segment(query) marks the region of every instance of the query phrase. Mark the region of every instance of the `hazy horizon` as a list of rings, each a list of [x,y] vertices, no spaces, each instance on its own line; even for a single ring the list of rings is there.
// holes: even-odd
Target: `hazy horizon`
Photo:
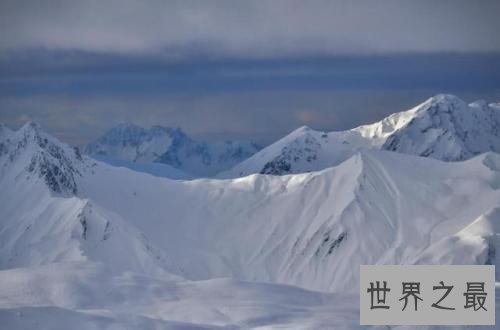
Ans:
[[[469,102],[479,99],[500,102],[500,23],[496,15],[500,10],[500,1],[483,1],[480,7],[469,1],[359,1],[355,2],[335,1],[210,2],[196,1],[151,1],[146,4],[134,1],[81,2],[52,0],[41,2],[29,1],[3,1],[0,6],[0,121],[17,128],[27,120],[37,121],[50,133],[73,145],[85,144],[120,122],[130,122],[144,126],[157,125],[181,127],[190,135],[211,139],[242,138],[269,143],[302,125],[325,131],[341,130],[376,121],[392,113],[410,108],[436,94],[451,93]]]
[[[247,140],[255,142],[264,147],[272,143],[297,129],[301,126],[307,126],[313,129],[329,132],[334,130],[325,129],[318,128],[313,125],[308,124],[307,121],[301,125],[295,127],[288,131],[286,131],[281,135],[274,133],[246,134],[231,132],[191,133],[187,131],[182,127],[173,125],[171,126],[154,123],[146,124],[130,121],[120,121],[104,129],[100,132],[81,143],[73,143],[65,139],[64,135],[61,135],[48,129],[39,121],[26,118],[26,120],[16,125],[6,125],[10,128],[16,130],[23,126],[26,122],[33,121],[41,125],[43,129],[57,137],[62,141],[74,146],[81,147],[90,142],[94,141],[112,129],[120,125],[136,125],[146,129],[156,126],[179,128],[185,133],[196,140],[211,142],[229,140]],[[393,113],[408,110],[426,100],[427,99],[422,99],[422,100],[406,108],[393,111],[383,115],[370,121],[362,122],[351,127],[342,128],[337,130],[351,129],[359,126],[372,123],[380,120]],[[500,91],[498,100],[489,100],[482,98],[477,98],[465,99],[457,95],[456,96],[468,103],[480,100],[484,100],[488,103],[500,103]],[[429,97],[436,96],[434,95],[430,95]]]

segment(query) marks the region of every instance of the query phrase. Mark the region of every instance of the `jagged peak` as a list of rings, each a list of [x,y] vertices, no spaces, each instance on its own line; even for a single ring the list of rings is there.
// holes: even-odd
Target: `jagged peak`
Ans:
[[[31,135],[33,136],[37,136],[43,133],[43,131],[42,127],[38,122],[32,121],[27,121],[17,132],[25,136]]]
[[[44,132],[41,126],[35,122],[29,121],[13,134],[11,139],[2,145],[2,153],[8,155],[3,160],[5,166],[15,172],[15,177],[22,172],[26,173],[28,178],[33,176],[38,177],[44,181],[53,193],[69,196],[74,195],[77,191],[76,177],[81,175],[81,171],[88,165],[86,160],[81,156],[78,150],[63,143],[51,135]]]
[[[41,126],[39,123],[35,121],[29,120],[19,129],[22,130],[41,130]]]
[[[174,137],[187,137],[187,135],[183,132],[181,128],[177,127],[170,127],[158,125],[153,125],[148,128],[135,124],[131,123],[122,123],[111,128],[102,135],[97,141],[104,141],[109,142],[113,141],[118,142],[122,142],[122,140],[131,140],[128,142],[139,143],[144,139],[152,136],[167,135]]]
[[[46,149],[49,145],[52,149],[55,146],[62,149],[71,148],[60,141],[55,137],[45,132],[41,125],[39,123],[32,121],[28,121],[15,133],[19,138],[22,145],[26,146],[32,143],[42,149]]]

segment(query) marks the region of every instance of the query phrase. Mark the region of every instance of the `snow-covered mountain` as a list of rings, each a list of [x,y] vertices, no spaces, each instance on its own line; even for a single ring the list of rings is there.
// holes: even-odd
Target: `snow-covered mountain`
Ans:
[[[2,169],[2,195],[2,218],[9,222],[9,228],[23,227],[18,238],[10,232],[4,232],[3,247],[5,267],[15,267],[64,260],[63,255],[73,261],[72,248],[56,240],[49,240],[41,261],[27,246],[13,253],[12,246],[23,244],[33,247],[44,241],[43,231],[76,244],[78,258],[88,253],[79,245],[83,241],[94,240],[106,247],[118,235],[121,241],[146,246],[145,251],[164,251],[178,266],[168,270],[195,280],[222,276],[287,283],[315,289],[338,291],[347,284],[356,284],[356,278],[341,273],[354,271],[349,267],[342,268],[346,259],[355,264],[382,261],[396,263],[408,262],[422,254],[418,247],[425,247],[432,229],[431,243],[457,233],[481,216],[494,217],[498,215],[500,157],[494,153],[488,153],[466,162],[448,163],[378,151],[361,151],[339,165],[321,172],[281,177],[256,175],[234,180],[198,180],[190,182],[178,182],[162,179],[93,161],[42,132],[39,126],[29,123],[3,140]],[[482,244],[472,259],[488,261]],[[329,258],[330,254],[342,252],[342,258]],[[35,241],[26,240],[33,228]],[[369,233],[368,238],[359,232],[359,228]],[[69,231],[65,232],[52,232],[56,228]],[[145,256],[136,259],[144,262]],[[329,267],[337,271],[328,272]]]
[[[13,328],[25,328],[36,322],[40,328],[53,328],[57,318],[59,329],[78,321],[82,329],[112,325],[134,328],[230,326],[243,327],[290,325],[307,328],[358,325],[357,300],[360,264],[469,263],[498,265],[499,236],[500,178],[500,154],[488,152],[463,162],[447,162],[381,150],[360,150],[336,166],[312,173],[278,176],[257,174],[230,180],[203,179],[188,181],[169,180],[96,161],[44,133],[37,124],[28,123],[16,132],[0,128],[0,317]]]
[[[323,169],[340,163],[362,149],[377,149],[394,151],[407,154],[434,158],[446,161],[455,161],[468,159],[483,152],[492,151],[500,152],[500,104],[487,104],[483,101],[478,101],[468,105],[456,96],[440,94],[409,110],[394,114],[376,123],[355,128],[350,130],[326,133],[313,130],[307,127],[302,127],[262,150],[233,168],[218,175],[224,178],[244,176],[255,173],[261,173],[277,175],[308,172]]]
[[[84,149],[84,153],[110,162],[123,161],[138,163],[160,163],[165,164],[185,172],[187,176],[191,175],[207,177],[227,169],[239,163],[258,151],[262,148],[255,143],[247,141],[228,141],[211,143],[195,141],[185,134],[182,129],[158,126],[154,126],[148,129],[132,124],[122,124],[113,128],[95,141],[88,144]],[[173,173],[172,178],[184,176],[178,173]],[[141,168],[146,172],[149,168]],[[124,166],[131,167],[126,164],[120,164]]]
[[[99,261],[111,263],[119,269],[138,270],[149,269],[158,271],[157,263],[162,260],[159,254],[153,254],[143,236],[115,215],[101,208],[90,200],[78,197],[81,193],[81,180],[90,175],[94,175],[99,164],[90,158],[81,155],[78,150],[68,146],[42,131],[38,124],[28,123],[16,132],[5,132],[1,144],[3,152],[0,156],[0,181],[2,189],[0,204],[2,208],[0,235],[0,269],[31,265],[36,265],[68,260],[77,261],[82,259],[86,260],[86,256],[93,256]],[[101,243],[106,241],[105,248],[98,248]]]

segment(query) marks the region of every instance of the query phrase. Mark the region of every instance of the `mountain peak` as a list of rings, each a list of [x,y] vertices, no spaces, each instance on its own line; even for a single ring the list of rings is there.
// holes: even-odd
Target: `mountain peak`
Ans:
[[[31,135],[35,136],[40,135],[43,131],[43,130],[40,124],[34,121],[27,121],[18,131],[25,135]]]
[[[127,145],[136,146],[140,144],[145,140],[150,140],[156,137],[165,136],[178,137],[185,136],[184,132],[180,128],[176,128],[154,125],[148,129],[138,125],[129,123],[122,123],[114,127],[113,127],[97,140],[93,143],[97,143],[126,146]]]
[[[140,163],[162,163],[176,168],[192,176],[211,176],[222,170],[226,169],[249,157],[261,148],[257,145],[248,141],[216,142],[210,143],[202,141],[197,141],[188,136],[181,128],[155,125],[148,129],[134,125],[132,126],[122,126],[112,129],[96,140],[85,147],[85,154],[112,162],[117,160]]]
[[[455,95],[451,94],[439,93],[441,94],[436,94],[436,95],[430,98],[431,102],[440,103],[450,103],[463,102],[460,98]]]
[[[448,94],[437,94],[416,107],[418,109],[416,113],[417,114],[423,111],[446,112],[455,112],[468,109],[467,103],[458,97],[454,95]]]
[[[304,125],[302,126],[301,126],[294,131],[299,132],[305,132],[313,130],[309,127],[310,126]]]
[[[456,96],[445,94],[435,96],[418,106],[414,117],[402,127],[389,136],[383,145],[383,149],[421,156],[435,158],[446,161],[455,161],[464,160],[486,151],[500,151],[500,137],[499,133],[500,121],[499,113],[493,111],[484,103],[474,103],[470,106]]]
[[[35,121],[29,120],[21,127],[21,130],[40,130],[42,129],[40,124],[39,123]]]
[[[0,136],[0,149],[2,149],[1,155],[6,154],[7,156],[0,159],[4,167],[10,169],[14,173],[13,177],[17,177],[22,173],[26,173],[28,179],[33,176],[41,178],[53,193],[65,195],[72,195],[77,193],[76,177],[79,176],[85,162],[79,151],[66,145],[55,138],[44,132],[39,124],[32,122],[28,122],[17,131],[12,134],[8,138]]]
[[[354,128],[350,130],[326,133],[315,131],[305,126],[299,128],[228,171],[218,176],[223,178],[259,173],[282,175],[292,173],[300,173],[318,170],[338,164],[348,158],[360,149],[379,149],[448,161],[460,161],[488,151],[500,152],[500,106],[493,104],[488,105],[483,100],[469,105],[455,95],[447,94],[438,94],[411,109],[393,114],[375,123]]]

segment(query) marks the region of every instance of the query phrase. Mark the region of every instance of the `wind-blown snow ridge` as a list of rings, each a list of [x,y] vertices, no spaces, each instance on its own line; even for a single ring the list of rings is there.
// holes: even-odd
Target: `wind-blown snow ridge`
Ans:
[[[350,130],[326,133],[313,130],[307,127],[300,128],[257,153],[228,171],[218,174],[222,178],[236,177],[256,173],[279,175],[293,173],[300,173],[318,170],[338,164],[348,158],[360,149],[381,149],[419,156],[435,158],[446,161],[458,161],[467,159],[484,152],[491,151],[500,152],[500,108],[494,104],[487,105],[485,101],[477,101],[468,105],[457,97],[452,95],[440,94],[409,110],[393,114],[382,120],[373,124],[361,126]]]

